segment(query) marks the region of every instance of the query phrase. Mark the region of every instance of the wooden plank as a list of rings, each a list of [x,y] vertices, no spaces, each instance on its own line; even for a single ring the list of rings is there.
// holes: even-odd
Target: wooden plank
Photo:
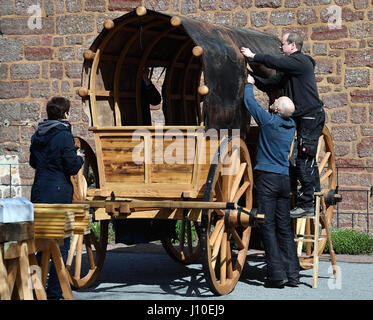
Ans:
[[[34,238],[34,222],[18,222],[16,223],[0,223],[0,243],[2,243],[12,241],[22,241],[32,239]]]
[[[73,297],[67,274],[58,244],[55,240],[50,240],[50,245],[52,256],[52,260],[54,264],[63,294],[65,300],[71,300],[74,298]]]
[[[3,245],[4,244],[0,243],[0,300],[10,300],[11,297],[9,287],[8,280],[8,276],[7,271],[5,265],[5,261],[3,257]]]
[[[42,279],[36,271],[36,269],[34,269],[31,274],[31,278],[33,286],[37,300],[47,300],[47,298],[45,290],[43,284]],[[29,260],[30,266],[34,266],[38,267],[38,265],[35,254],[31,254],[30,256],[29,254]]]
[[[19,271],[18,275],[20,279],[20,281],[18,284],[18,290],[23,290],[22,291],[24,301],[25,300],[33,300],[33,296],[32,289],[30,285],[30,267],[29,263],[27,246],[27,242],[23,241],[18,243],[20,253],[19,262]],[[20,295],[20,291],[19,292]]]

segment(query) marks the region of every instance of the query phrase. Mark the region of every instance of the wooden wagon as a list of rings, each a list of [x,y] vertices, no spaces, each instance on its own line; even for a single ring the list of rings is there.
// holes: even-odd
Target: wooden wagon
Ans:
[[[204,274],[212,292],[219,295],[233,291],[243,269],[250,239],[251,228],[257,218],[253,213],[253,183],[252,160],[249,150],[255,150],[257,139],[257,126],[250,127],[250,117],[243,104],[244,83],[246,78],[246,63],[238,48],[249,45],[256,53],[279,54],[280,41],[273,36],[259,31],[211,24],[191,19],[156,12],[140,7],[116,20],[106,20],[102,31],[85,54],[82,87],[78,90],[90,118],[95,147],[94,153],[86,141],[78,138],[78,143],[86,152],[86,163],[83,172],[86,178],[90,169],[95,178],[95,187],[85,190],[86,183],[81,174],[76,177],[75,198],[77,202],[88,202],[94,210],[94,220],[100,222],[100,239],[96,239],[93,233],[73,238],[67,264],[72,285],[78,288],[87,287],[96,280],[104,261],[108,237],[108,224],[111,219],[143,219],[179,221],[178,240],[166,237],[160,240],[170,256],[184,264],[192,263],[202,256]],[[144,67],[163,68],[162,105],[165,121],[163,126],[143,126],[141,76]],[[336,177],[333,148],[330,134],[325,126],[318,153],[322,184],[326,193],[336,189]],[[249,67],[264,78],[273,75],[275,71],[253,63]],[[89,269],[81,274],[83,240],[86,246]],[[334,205],[329,202],[327,216],[330,224]],[[269,92],[271,102],[280,92]]]

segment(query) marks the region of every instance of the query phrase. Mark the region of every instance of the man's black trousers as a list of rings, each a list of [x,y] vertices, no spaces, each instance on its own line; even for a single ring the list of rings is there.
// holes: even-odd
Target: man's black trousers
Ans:
[[[303,208],[310,208],[314,207],[314,192],[321,192],[318,166],[316,159],[316,155],[318,143],[325,121],[325,113],[322,108],[319,112],[312,115],[303,117],[296,121],[297,127],[297,141],[298,145],[297,147],[296,170],[296,177],[300,182],[301,186],[298,194],[296,206]]]
[[[256,185],[257,191],[258,209],[260,213],[264,213],[265,217],[265,221],[263,225],[263,242],[266,254],[267,270],[267,276],[269,281],[286,280],[298,280],[300,268],[295,245],[290,219],[290,180],[289,176],[275,173],[262,173],[256,175]]]

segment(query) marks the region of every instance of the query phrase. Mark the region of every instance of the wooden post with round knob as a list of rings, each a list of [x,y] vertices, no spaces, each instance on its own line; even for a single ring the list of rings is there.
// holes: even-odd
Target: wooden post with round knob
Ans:
[[[136,8],[136,13],[138,16],[142,16],[146,14],[147,13],[147,9],[143,6],[140,6]]]
[[[205,85],[202,85],[198,87],[198,92],[199,94],[205,96],[203,95],[207,95],[209,92],[209,88]]]
[[[199,46],[195,46],[194,48],[193,46],[192,52],[195,57],[198,57],[202,55],[203,53],[203,48]]]
[[[79,96],[83,98],[88,96],[89,94],[89,90],[85,87],[80,87],[78,90],[78,92]]]
[[[105,29],[109,30],[114,28],[115,24],[114,24],[113,20],[109,19],[107,19],[104,21],[104,25]]]
[[[95,56],[95,53],[93,51],[89,50],[85,50],[83,54],[84,58],[88,60],[93,60]]]
[[[175,16],[171,18],[170,21],[170,22],[173,27],[177,27],[181,25],[182,24],[181,19],[177,16]]]

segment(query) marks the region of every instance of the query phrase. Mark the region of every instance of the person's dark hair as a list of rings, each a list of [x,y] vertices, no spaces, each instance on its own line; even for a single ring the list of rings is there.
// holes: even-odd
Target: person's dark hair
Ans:
[[[289,44],[294,43],[295,43],[296,47],[299,50],[297,51],[301,51],[303,44],[303,40],[301,36],[295,33],[289,33],[288,36],[287,41]]]
[[[63,97],[53,97],[47,104],[47,111],[48,119],[51,120],[58,120],[62,119],[65,112],[69,114],[70,105],[70,101],[67,99]]]

